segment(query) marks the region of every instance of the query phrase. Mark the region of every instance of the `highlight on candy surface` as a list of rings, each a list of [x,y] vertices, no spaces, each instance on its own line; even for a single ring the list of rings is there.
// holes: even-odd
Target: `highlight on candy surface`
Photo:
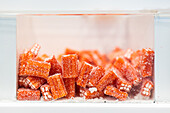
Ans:
[[[77,81],[77,85],[81,86],[82,87],[86,87],[89,77],[91,70],[92,72],[93,66],[92,65],[84,61],[83,61],[81,65],[80,72],[79,70],[79,75]]]
[[[17,92],[17,100],[40,100],[40,90],[27,89],[23,88],[19,88]]]
[[[71,98],[75,97],[75,78],[65,78],[63,79],[67,93],[66,98]]]
[[[44,101],[51,101],[52,99],[52,95],[50,91],[50,86],[47,84],[44,85],[43,84],[40,88],[43,98]]]
[[[51,67],[50,63],[38,61],[32,60],[28,60],[27,63],[27,65],[25,69],[24,75],[34,76],[43,78],[47,79],[48,75],[49,75],[50,67]]]
[[[49,75],[53,75],[57,73],[62,73],[62,67],[61,66],[57,60],[54,55],[51,57],[46,59],[45,62],[47,62],[51,64],[51,66],[50,70]]]
[[[125,101],[128,96],[128,93],[124,92],[121,91],[113,86],[110,85],[109,87],[108,85],[104,91],[104,94],[115,97],[116,98],[122,101]]]
[[[99,80],[103,77],[105,73],[105,69],[103,67],[99,66],[95,67],[94,67],[91,72],[89,77],[89,81],[88,85],[91,86],[96,86],[97,85]]]
[[[149,79],[144,79],[142,85],[141,91],[141,95],[146,96],[150,96],[151,95],[151,91],[153,88],[153,84],[151,80]]]
[[[53,97],[53,99],[57,99],[63,97],[67,95],[67,92],[62,78],[60,73],[53,75],[48,77],[47,82],[50,86],[52,95]]]
[[[78,59],[76,54],[71,54],[67,55],[63,55],[62,58],[62,69],[63,73],[62,71],[62,77],[65,78],[74,78],[78,77]]]

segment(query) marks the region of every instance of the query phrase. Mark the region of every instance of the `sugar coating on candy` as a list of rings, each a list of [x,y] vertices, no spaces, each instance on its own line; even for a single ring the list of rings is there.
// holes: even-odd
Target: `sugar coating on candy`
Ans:
[[[53,75],[57,73],[62,73],[62,68],[58,61],[57,60],[54,55],[51,57],[46,59],[45,61],[51,64],[51,66],[50,70],[49,75]]]
[[[79,75],[77,81],[77,85],[81,86],[82,87],[86,87],[91,70],[92,72],[93,66],[92,65],[88,63],[83,61],[81,65],[80,72],[79,70]]]
[[[130,60],[131,56],[134,52],[132,49],[127,49],[124,54],[124,57],[129,60]]]
[[[40,100],[40,90],[27,89],[23,88],[19,88],[17,92],[17,100]]]
[[[146,96],[150,96],[151,95],[151,91],[153,87],[154,86],[152,81],[149,79],[144,79],[142,85],[141,91],[141,95]]]
[[[71,98],[75,97],[75,78],[65,78],[63,79],[67,93],[66,98]]]
[[[103,77],[105,73],[105,69],[103,67],[99,66],[95,67],[94,67],[91,72],[89,78],[89,82],[87,83],[91,86],[96,86],[97,85],[99,80]]]
[[[140,80],[140,78],[138,78],[137,73],[137,72],[133,66],[125,59],[123,57],[119,57],[119,59],[118,57],[115,63],[114,62],[114,67],[116,67],[122,74],[127,80],[135,85],[139,84]]]
[[[44,86],[43,84],[40,88],[41,92],[43,96],[43,98],[45,101],[49,101],[52,100],[52,95],[50,91],[50,86],[46,84]]]
[[[80,91],[80,97],[84,97],[86,99],[90,99],[102,97],[104,96],[103,92],[100,92],[96,90],[98,89],[94,87],[92,88],[82,88],[81,86]]]
[[[107,70],[105,74],[99,81],[96,87],[99,91],[103,91],[105,87],[111,83],[112,81],[116,79],[115,73],[111,70]]]
[[[99,52],[98,50],[95,50],[91,52],[91,56],[94,64],[97,66],[105,66],[106,63],[103,57]]]
[[[20,55],[19,62],[19,75],[23,76],[25,75],[24,71],[25,73],[25,68],[27,64],[27,60],[32,59],[33,59],[37,56],[40,49],[40,45],[36,44],[34,44],[32,48],[30,50],[26,51],[22,54]]]
[[[80,52],[69,48],[66,48],[65,51],[66,56],[68,54],[77,54],[79,56],[80,53],[78,53]]]
[[[27,67],[26,65],[25,72],[24,71],[25,75],[34,76],[35,76],[47,79],[48,75],[49,75],[50,67],[51,67],[50,63],[39,61],[32,60],[28,60],[27,63]]]
[[[28,84],[31,89],[37,89],[45,83],[46,83],[46,79],[38,77],[29,76],[25,79],[25,83]]]
[[[91,64],[94,64],[92,57],[91,51],[87,50],[83,50],[85,51],[80,51],[79,58],[80,62],[83,62],[84,61]]]
[[[50,57],[46,54],[43,54],[43,55],[36,57],[35,60],[40,61],[46,61],[44,60]]]
[[[53,99],[57,99],[63,97],[67,95],[67,92],[62,78],[60,73],[53,75],[49,77],[48,77],[47,81],[50,86],[52,95],[53,97]]]
[[[63,55],[62,58],[62,69],[63,73],[62,71],[62,77],[65,78],[74,78],[78,77],[78,59],[76,54],[71,54],[67,55]]]
[[[110,85],[109,87],[108,85],[104,91],[104,94],[115,97],[116,98],[122,101],[126,100],[127,96],[128,98],[128,93],[124,92],[121,91],[113,86]]]
[[[144,48],[143,50],[142,48],[143,57],[142,55],[141,68],[141,72],[143,77],[146,77],[154,75],[153,74],[152,75],[154,63],[154,51],[150,49]]]
[[[19,88],[20,87],[28,88],[29,87],[28,83],[25,82],[25,81],[27,77],[25,76],[19,76],[18,81]]]

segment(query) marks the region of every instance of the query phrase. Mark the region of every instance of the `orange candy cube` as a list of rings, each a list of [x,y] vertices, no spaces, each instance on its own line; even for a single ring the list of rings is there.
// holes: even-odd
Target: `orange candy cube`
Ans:
[[[67,93],[66,98],[71,98],[75,97],[75,78],[65,78],[63,79]]]
[[[88,85],[91,86],[96,86],[97,85],[99,80],[103,77],[105,73],[105,69],[103,67],[99,66],[95,67],[94,67],[91,72],[89,77],[89,81]]]
[[[127,96],[128,98],[128,93],[124,92],[121,91],[113,86],[110,85],[109,87],[108,85],[104,91],[104,94],[115,97],[116,98],[122,101],[126,100]]]
[[[46,61],[44,60],[50,57],[46,54],[43,54],[43,55],[36,57],[35,60],[40,61]]]
[[[17,92],[17,100],[40,100],[40,90],[36,90],[30,89],[19,88]]]
[[[47,58],[45,61],[51,64],[51,66],[50,70],[49,75],[53,75],[57,73],[62,73],[62,68],[58,61],[56,59],[54,55],[50,58]]]
[[[116,78],[115,73],[111,70],[107,70],[105,74],[99,81],[96,87],[99,91],[103,91],[106,86],[113,82],[113,80],[117,79]]]
[[[47,82],[50,86],[51,87],[51,91],[53,98],[53,99],[57,99],[63,97],[67,95],[67,92],[62,78],[60,73],[53,75],[49,77],[48,76]]]
[[[114,63],[114,67],[116,67],[127,80],[135,85],[139,84],[140,83],[140,79],[137,75],[137,71],[135,69],[127,60],[122,57],[118,57],[120,58],[117,58],[116,62]]]
[[[78,77],[78,59],[76,54],[71,54],[67,55],[63,55],[62,58],[62,69],[63,73],[62,71],[62,77],[65,78],[74,78]]]
[[[25,81],[27,77],[25,76],[19,76],[18,81],[19,88],[20,87],[28,88],[29,87],[28,83],[25,82]]]
[[[40,88],[44,101],[51,101],[52,99],[52,95],[50,91],[50,86],[46,84],[44,86],[43,84]]]
[[[24,75],[34,76],[43,78],[47,79],[48,75],[49,75],[50,67],[51,67],[50,63],[38,61],[32,60],[28,60],[27,63],[25,70]]]
[[[88,63],[83,61],[81,65],[80,72],[79,70],[79,75],[77,81],[77,85],[81,86],[82,87],[86,87],[91,70],[92,72],[93,66],[92,65]]]
[[[38,77],[29,76],[25,79],[25,83],[28,84],[31,89],[37,89],[45,83],[46,83],[46,79]]]
[[[144,79],[142,85],[141,91],[141,95],[146,96],[150,96],[151,95],[151,91],[153,87],[154,86],[152,81],[149,79]]]

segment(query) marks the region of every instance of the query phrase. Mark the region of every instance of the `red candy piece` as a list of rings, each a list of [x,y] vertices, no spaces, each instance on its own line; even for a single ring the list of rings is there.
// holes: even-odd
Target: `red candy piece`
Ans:
[[[27,61],[27,65],[25,69],[24,75],[35,76],[47,79],[48,75],[49,75],[50,67],[51,67],[50,63],[43,62],[39,61],[29,60]]]
[[[154,51],[150,49],[142,49],[143,57],[142,55],[141,69],[142,76],[145,77],[152,76],[153,74],[152,75],[154,63]]]
[[[17,96],[17,100],[40,100],[40,91],[39,90],[35,90],[29,89],[20,88],[19,90],[18,88]]]
[[[53,97],[53,99],[57,99],[63,97],[67,95],[67,92],[62,78],[60,73],[59,73],[57,74],[56,74],[52,76],[48,77],[47,81],[51,88],[51,92]]]
[[[142,82],[141,95],[146,96],[150,96],[151,95],[151,91],[154,85],[153,85],[152,81],[148,79],[144,79],[143,84]]]
[[[63,55],[62,58],[62,72],[63,70],[62,77],[65,78],[74,78],[78,77],[78,62],[77,55],[75,54],[71,54],[67,55]]]
[[[46,82],[46,79],[38,77],[29,76],[25,79],[25,83],[28,84],[31,89],[37,89],[41,86]]]
[[[84,97],[86,99],[90,99],[102,97],[104,96],[104,93],[102,92],[97,91],[97,88],[93,87],[95,88],[80,88],[80,97]]]
[[[133,66],[125,59],[121,57],[117,58],[117,59],[115,63],[114,62],[114,67],[116,67],[127,80],[135,85],[139,84],[141,80],[140,79],[137,75],[137,72]]]
[[[81,86],[82,87],[86,87],[90,73],[92,70],[93,66],[88,63],[83,61],[81,65],[80,72],[79,70],[79,75],[77,81],[77,85]]]
[[[99,91],[103,91],[106,86],[113,82],[113,81],[116,77],[114,72],[111,70],[107,70],[109,71],[106,71],[105,75],[100,79],[97,85],[98,86],[96,86]]]
[[[62,68],[58,61],[56,59],[54,55],[50,58],[47,58],[45,61],[51,64],[51,66],[50,70],[49,75],[53,75],[57,73],[62,73]]]
[[[28,88],[29,86],[25,81],[27,77],[23,76],[19,76],[18,81],[18,83],[19,87],[23,87]]]
[[[32,48],[28,51],[27,51],[24,53],[20,55],[19,68],[19,75],[24,75],[25,74],[24,71],[25,73],[25,68],[27,64],[27,60],[32,59],[36,57],[40,49],[40,46],[38,44],[34,44]]]
[[[89,86],[96,86],[97,85],[99,80],[103,77],[105,73],[105,69],[103,67],[99,66],[95,67],[94,67],[91,72],[89,78],[89,84],[88,82]]]
[[[126,99],[128,96],[129,95],[125,92],[123,92],[116,88],[110,85],[109,87],[108,85],[104,91],[104,94],[115,97],[116,98],[122,101],[126,100]]]
[[[50,91],[50,86],[46,84],[44,86],[43,84],[40,88],[41,92],[43,96],[44,101],[51,101],[52,99],[52,95]]]
[[[75,97],[75,78],[64,78],[64,80],[63,78],[66,89],[67,93],[66,98],[71,98]]]

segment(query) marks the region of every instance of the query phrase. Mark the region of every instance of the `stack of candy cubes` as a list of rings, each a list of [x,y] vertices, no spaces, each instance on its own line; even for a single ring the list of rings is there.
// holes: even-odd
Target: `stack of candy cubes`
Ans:
[[[59,55],[56,57],[55,55],[49,56],[46,54],[38,55],[40,48],[40,44],[34,44],[31,48],[20,55],[19,60],[18,81],[17,100],[40,100],[41,98],[45,101],[58,100],[61,98],[69,99],[73,99],[76,97],[81,97],[85,99],[103,98],[110,97],[114,100],[124,101],[130,98],[134,98],[137,94],[138,95],[145,97],[151,98],[154,86],[153,80],[154,76],[154,51],[149,48],[144,48],[140,50],[134,51],[131,49],[123,50],[118,47],[114,48],[110,53],[106,54],[102,54],[97,50],[82,50],[80,51],[67,48],[64,53]]]

